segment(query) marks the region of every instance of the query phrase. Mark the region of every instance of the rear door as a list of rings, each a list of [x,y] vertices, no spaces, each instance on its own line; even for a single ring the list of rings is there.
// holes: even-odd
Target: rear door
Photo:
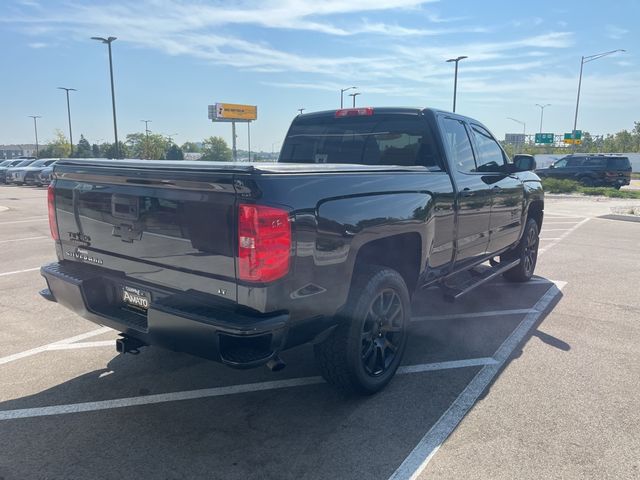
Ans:
[[[486,128],[476,123],[471,123],[471,129],[476,152],[477,171],[483,173],[483,181],[490,185],[492,196],[491,215],[489,233],[490,237],[488,251],[497,252],[517,242],[519,238],[522,227],[524,192],[524,186],[518,178],[505,173],[505,167],[507,163],[507,158],[499,144]]]
[[[469,134],[464,122],[454,117],[439,117],[440,124],[451,170],[457,187],[456,197],[457,213],[457,247],[455,269],[463,268],[465,264],[473,262],[486,254],[488,248],[491,206],[491,185],[486,180],[485,175],[476,171],[476,166],[474,154]]]

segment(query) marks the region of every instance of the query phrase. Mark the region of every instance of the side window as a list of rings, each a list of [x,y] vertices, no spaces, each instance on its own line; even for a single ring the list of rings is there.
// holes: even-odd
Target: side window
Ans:
[[[563,168],[567,167],[567,159],[562,159],[560,160],[559,160],[554,163],[554,168]]]
[[[477,171],[482,172],[494,172],[499,170],[505,163],[505,158],[502,150],[498,144],[487,130],[477,125],[472,124],[472,129],[478,152]]]
[[[585,160],[586,159],[582,158],[577,157],[579,158],[574,158],[568,159],[567,163],[567,167],[578,167],[583,166],[583,164]]]
[[[451,159],[451,163],[458,172],[467,173],[476,171],[476,165],[469,137],[466,129],[463,123],[457,120],[450,118],[442,118],[441,123],[443,130],[444,140]]]

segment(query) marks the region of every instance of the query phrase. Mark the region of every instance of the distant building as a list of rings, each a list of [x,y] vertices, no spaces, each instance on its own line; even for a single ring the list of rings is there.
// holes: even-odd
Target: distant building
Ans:
[[[13,144],[11,145],[0,145],[0,159],[9,159],[27,156],[28,157],[32,157],[36,156],[36,144]]]

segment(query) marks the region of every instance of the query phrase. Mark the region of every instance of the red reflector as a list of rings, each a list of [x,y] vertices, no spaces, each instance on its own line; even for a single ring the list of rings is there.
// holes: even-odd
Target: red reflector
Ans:
[[[55,207],[55,200],[54,185],[52,182],[48,187],[47,197],[48,209],[48,213],[49,223],[51,235],[54,240],[58,240],[59,238]]]
[[[363,108],[340,109],[336,111],[335,116],[336,118],[354,116],[371,116],[374,112],[372,107],[367,107]]]
[[[268,282],[283,277],[289,270],[289,265],[291,242],[291,229],[288,211],[281,209],[257,205],[240,205],[238,215],[238,272],[240,280],[259,282]]]

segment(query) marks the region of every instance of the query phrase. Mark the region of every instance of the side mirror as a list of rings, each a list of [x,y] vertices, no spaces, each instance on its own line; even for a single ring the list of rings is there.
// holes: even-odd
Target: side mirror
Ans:
[[[555,164],[553,163],[551,164],[550,164],[548,168],[555,168]]]
[[[536,169],[536,163],[535,159],[533,155],[523,154],[519,154],[514,156],[513,160],[514,166],[516,172],[532,171]]]

